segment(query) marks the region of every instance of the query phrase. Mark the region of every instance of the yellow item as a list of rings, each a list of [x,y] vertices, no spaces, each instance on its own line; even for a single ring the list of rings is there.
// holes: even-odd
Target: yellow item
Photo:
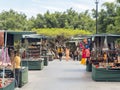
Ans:
[[[86,63],[86,58],[82,58],[81,60],[81,64],[85,65]]]
[[[21,58],[19,56],[15,56],[14,61],[15,68],[19,69],[20,67],[21,69],[20,63],[21,65]]]
[[[63,52],[63,49],[62,48],[58,48],[57,51],[59,53]]]
[[[107,60],[107,54],[104,54],[103,59],[106,60]]]

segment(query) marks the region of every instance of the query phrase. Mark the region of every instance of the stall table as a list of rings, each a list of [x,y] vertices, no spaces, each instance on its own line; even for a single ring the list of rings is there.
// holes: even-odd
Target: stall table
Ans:
[[[28,67],[28,70],[42,70],[44,66],[44,59],[42,58],[38,58],[40,59],[22,59],[22,66],[24,66]]]
[[[20,71],[19,81],[20,80],[18,87],[22,87],[24,85],[28,82],[28,68],[26,67],[22,67]],[[5,69],[5,78],[14,78],[14,75],[13,70],[6,68]],[[0,75],[3,71],[2,68],[1,70],[0,68]],[[0,76],[1,79],[3,77],[1,76]]]
[[[96,65],[92,65],[92,79],[96,81],[120,81],[120,69],[109,69],[96,67],[94,66]]]
[[[13,79],[8,85],[1,87],[0,86],[0,90],[15,90],[15,80]]]
[[[92,63],[88,62],[86,65],[86,71],[91,72],[92,70]]]

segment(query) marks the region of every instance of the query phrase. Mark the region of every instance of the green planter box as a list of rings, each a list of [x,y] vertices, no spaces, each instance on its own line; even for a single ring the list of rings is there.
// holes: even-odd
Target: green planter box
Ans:
[[[28,67],[29,70],[42,70],[44,66],[44,60],[42,59],[38,59],[40,60],[22,60],[22,66],[24,66]]]
[[[18,86],[21,87],[27,83],[28,83],[28,67],[22,67],[20,73],[20,81]]]
[[[41,58],[44,58],[44,66],[48,66],[48,56],[41,56]]]
[[[93,64],[92,67],[92,79],[96,81],[120,81],[120,70],[108,70],[105,68],[96,68]]]
[[[12,82],[8,85],[6,87],[0,88],[0,90],[15,90],[15,80],[12,81],[14,82]]]
[[[92,70],[92,64],[91,63],[87,63],[86,66],[86,71],[91,72]]]
[[[46,55],[44,58],[44,66],[48,66],[48,57]]]

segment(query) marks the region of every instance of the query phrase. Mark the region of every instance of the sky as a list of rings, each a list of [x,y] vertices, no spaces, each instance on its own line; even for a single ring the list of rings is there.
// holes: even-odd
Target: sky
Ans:
[[[86,10],[91,10],[96,7],[95,0],[0,0],[0,14],[3,11],[9,11],[10,9],[14,9],[12,10],[19,12],[17,13],[22,13],[26,14],[29,19],[31,16],[35,16],[34,17],[38,14],[41,13],[39,14],[43,14],[48,10],[52,13],[56,12],[54,11],[62,12],[66,11],[68,9],[73,8],[75,11],[80,12],[84,12]],[[98,7],[100,10],[101,6],[104,2],[115,2],[115,0],[97,0],[99,1],[98,6]]]

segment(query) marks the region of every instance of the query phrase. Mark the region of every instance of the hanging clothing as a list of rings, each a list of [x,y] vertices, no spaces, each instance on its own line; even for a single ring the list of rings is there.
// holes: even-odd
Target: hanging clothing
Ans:
[[[86,53],[85,49],[86,48],[82,49],[82,58],[86,58]]]
[[[89,49],[85,49],[86,57],[89,58],[90,56],[90,50]]]
[[[79,44],[80,49],[84,48],[83,47],[83,43],[81,41]]]
[[[85,65],[86,63],[86,52],[84,47],[82,50],[82,55],[81,64]]]
[[[0,56],[2,63],[2,65],[7,66],[7,65],[11,65],[10,58],[8,52],[8,48],[6,48],[2,47],[1,58]]]

